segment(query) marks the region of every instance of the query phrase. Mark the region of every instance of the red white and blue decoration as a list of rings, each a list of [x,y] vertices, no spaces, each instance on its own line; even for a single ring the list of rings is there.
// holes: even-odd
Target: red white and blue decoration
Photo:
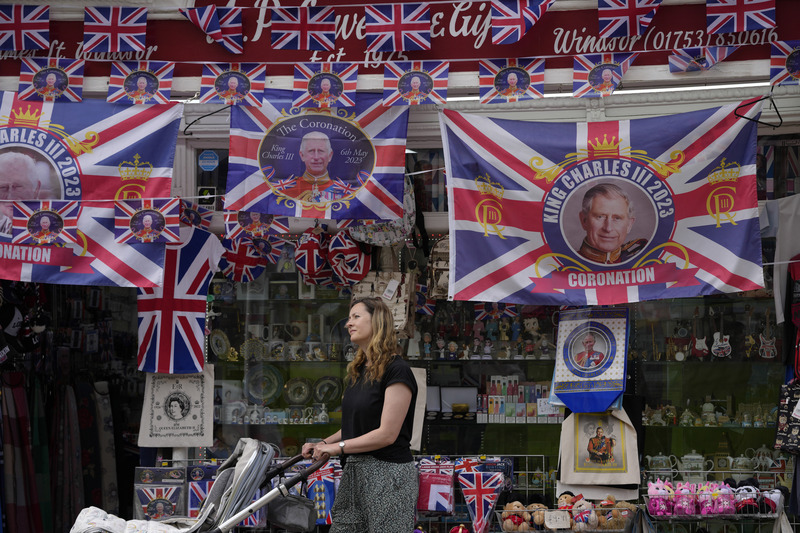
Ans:
[[[200,205],[197,203],[181,199],[180,216],[180,222],[184,224],[200,227],[205,229],[209,229],[212,222],[214,211]]]
[[[458,482],[463,494],[472,522],[474,533],[486,533],[489,529],[495,506],[504,483],[504,475],[499,472],[463,472],[457,475]]]
[[[347,229],[336,233],[327,240],[327,249],[325,253],[326,259],[334,274],[333,279],[337,285],[348,287],[362,280],[369,273],[371,262],[371,254],[363,252],[360,245],[352,237]]]
[[[84,33],[83,52],[111,52],[144,51],[147,25],[147,8],[141,7],[84,7]]]
[[[407,62],[387,62],[384,69],[384,83],[383,102],[385,106],[433,104],[446,104],[447,97],[449,62],[433,61],[409,61]]]
[[[614,54],[590,54],[574,56],[573,97],[596,97],[609,96],[615,91],[628,69],[637,57],[639,53],[618,53]]]
[[[48,49],[50,45],[49,28],[49,5],[38,6],[28,5],[5,4],[0,6],[0,50],[41,50]]]
[[[794,40],[792,41],[775,41],[771,43],[770,72],[770,81],[771,85],[798,85],[800,82],[800,40]]]
[[[452,462],[450,474],[436,473],[425,471],[420,467],[419,478],[419,490],[417,504],[417,510],[421,512],[448,514],[452,514],[454,509],[454,477],[452,471]]]
[[[273,49],[308,50],[331,51],[335,49],[336,23],[334,8],[330,6],[326,7],[279,7],[271,9],[271,41]]]
[[[155,520],[167,518],[179,512],[182,497],[183,485],[173,486],[164,485],[156,486],[137,485],[136,490],[143,515],[149,519]],[[163,510],[159,512],[158,507],[159,502]]]
[[[276,264],[281,257],[283,250],[283,246],[287,244],[287,241],[274,235],[265,235],[265,236],[249,238],[242,241],[250,245],[258,254],[260,256],[266,259],[269,264]]]
[[[599,37],[604,38],[630,37],[644,35],[649,27],[660,5],[663,0],[598,0]]]
[[[428,299],[428,289],[427,285],[417,284],[416,289],[416,303],[415,307],[416,313],[431,316],[435,315],[436,303],[436,299]]]
[[[624,393],[626,378],[627,344],[629,324],[627,307],[609,308],[596,309],[568,309],[559,311],[558,333],[556,344],[556,362],[553,377],[552,395],[574,412],[581,413],[605,412]]]
[[[365,26],[366,50],[371,52],[390,51],[414,51],[431,49],[431,31],[430,6],[427,2],[398,4],[370,5],[365,6]]]
[[[503,317],[514,317],[518,315],[515,304],[508,304],[500,302],[493,302],[491,303],[476,303],[474,306],[475,320],[488,320],[492,319],[497,320]]]
[[[335,498],[337,470],[341,474],[341,467],[338,460],[329,460],[325,465],[309,475],[308,479],[307,494],[308,498],[315,502],[316,516],[316,521],[317,525],[330,525],[332,522],[330,511]]]
[[[301,108],[306,107],[319,108],[342,107],[351,107],[355,106],[358,65],[349,63],[304,63],[295,65],[293,88],[293,107]]]
[[[300,236],[295,244],[295,264],[303,279],[307,284],[326,285],[333,283],[333,272],[326,256],[328,235],[324,234],[324,228],[316,227],[305,230]]]
[[[243,8],[239,7],[218,7],[217,11],[219,22],[221,37],[217,42],[221,45],[229,52],[235,54],[242,54],[244,41],[242,19]]]
[[[527,58],[512,59],[481,60],[479,63],[480,103],[487,104],[513,102],[538,98],[542,98],[544,93],[544,81],[545,59]]]
[[[434,473],[448,475],[453,478],[455,470],[455,462],[444,456],[437,459],[436,458],[426,457],[420,458],[418,462],[418,468],[421,473]]]
[[[169,103],[171,93],[173,73],[175,64],[171,62],[150,61],[132,62],[125,62],[113,61],[111,65],[111,71],[107,101],[116,103],[139,104],[164,104]]]
[[[254,211],[224,211],[225,221],[226,238],[237,240],[248,238],[256,238],[263,237],[270,234],[280,234],[289,233],[289,221],[288,217],[278,217]]]
[[[518,42],[545,13],[555,0],[491,0],[492,44],[498,45],[511,44]]]
[[[188,500],[187,513],[190,518],[195,518],[199,516],[200,510],[210,491],[220,464],[201,464],[188,467],[187,477],[189,478],[188,483]]]
[[[39,201],[13,202],[14,212],[12,234],[12,242],[20,244],[52,245],[61,243],[72,244],[78,244],[77,224],[80,211],[80,201],[71,201],[44,200]]]
[[[264,82],[266,68],[265,64],[249,63],[228,63],[226,64],[204,64],[203,69],[199,99],[201,103],[219,103],[229,105],[260,106],[263,98]]]
[[[225,277],[233,281],[241,283],[248,283],[259,277],[263,272],[267,264],[267,260],[263,257],[253,248],[248,240],[240,240],[224,239],[222,241],[225,251],[220,263],[220,268]]]
[[[146,199],[119,200],[114,202],[115,210],[115,237],[118,243],[130,243],[134,242],[149,243],[159,242],[168,243],[175,243],[180,242],[180,198],[171,198],[157,199],[150,198]]]
[[[407,123],[407,109],[400,107],[384,108],[378,95],[364,94],[359,97],[353,114],[342,116],[303,109],[286,112],[284,106],[274,107],[269,98],[262,109],[235,107],[231,113],[230,160],[224,209],[234,211],[255,211],[277,215],[323,219],[350,219],[355,218],[393,220],[402,217]],[[299,155],[303,147],[320,147],[327,152],[323,158],[305,163]]]
[[[65,101],[70,102],[82,102],[83,75],[85,61],[73,59],[41,58],[27,57],[21,59],[21,67],[18,92],[19,100],[25,100],[51,102]]]
[[[137,358],[139,371],[157,373],[181,374],[202,372],[204,365],[204,334],[206,318],[206,299],[211,278],[216,271],[224,250],[223,246],[215,235],[200,228],[184,226],[180,230],[180,244],[166,247],[164,266],[164,282],[162,286],[151,288],[140,288],[137,300],[139,348]]]
[[[735,51],[738,49],[738,46],[731,46],[727,47],[706,47],[690,48],[673,50],[668,59],[669,63],[670,72],[674,73],[683,72],[706,71],[711,69],[718,63],[724,60]]]
[[[454,471],[455,475],[459,475],[463,473],[483,472],[484,461],[479,458],[469,457],[461,457],[456,459],[454,467]]]
[[[186,18],[206,35],[212,38],[215,42],[219,42],[222,36],[218,17],[217,8],[214,4],[209,6],[188,8],[179,8],[179,13]]]
[[[753,98],[737,112],[735,104],[681,114],[634,120],[562,124],[502,120],[445,110],[441,116],[448,187],[451,266],[448,295],[457,300],[546,305],[602,305],[753,290],[763,286],[756,188],[756,121],[762,105]],[[613,239],[607,240],[589,212],[583,213],[583,196],[587,197],[590,210],[596,196],[616,204],[617,224]],[[632,213],[622,208],[632,204]]]
[[[776,21],[775,0],[706,0],[706,32],[710,34],[735,33],[765,29],[776,28]]]

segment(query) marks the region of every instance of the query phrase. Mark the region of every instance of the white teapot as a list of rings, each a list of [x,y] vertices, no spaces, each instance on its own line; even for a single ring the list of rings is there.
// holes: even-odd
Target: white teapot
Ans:
[[[673,456],[668,456],[661,453],[655,456],[645,456],[649,470],[658,471],[672,471],[677,465],[677,459]]]
[[[752,458],[747,457],[747,456],[743,454],[731,460],[732,478],[738,482],[753,476],[753,474],[755,463]]]
[[[753,470],[768,471],[774,466],[774,461],[772,457],[772,451],[764,445],[756,449],[749,448],[745,451],[745,455],[751,459]]]
[[[691,452],[686,454],[679,459],[675,456],[674,460],[683,480],[690,483],[698,483],[706,481],[707,475],[713,468],[714,464],[711,459],[707,459],[702,455],[698,453],[693,449]]]

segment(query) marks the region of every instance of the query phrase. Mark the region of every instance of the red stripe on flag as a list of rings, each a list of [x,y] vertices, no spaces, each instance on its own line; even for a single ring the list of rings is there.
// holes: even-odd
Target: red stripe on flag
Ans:
[[[506,280],[522,271],[533,264],[534,260],[543,254],[550,251],[549,247],[545,245],[511,262],[506,264],[493,272],[486,274],[479,280],[473,283],[468,287],[456,293],[457,299],[462,300],[472,300],[480,293],[493,287],[499,283]],[[473,250],[467,253],[474,253]]]

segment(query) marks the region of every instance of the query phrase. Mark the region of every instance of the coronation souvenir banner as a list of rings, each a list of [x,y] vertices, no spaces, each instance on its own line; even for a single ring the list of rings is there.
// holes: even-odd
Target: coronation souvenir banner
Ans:
[[[12,186],[21,191],[16,200],[62,200],[81,204],[76,227],[77,242],[65,242],[63,247],[44,247],[10,243],[14,210],[11,202],[0,202],[0,277],[12,280],[84,285],[111,285],[135,287],[146,287],[159,285],[163,276],[164,245],[155,243],[139,244],[121,244],[114,241],[114,200],[170,197],[173,161],[178,127],[183,109],[179,103],[151,106],[116,105],[90,99],[76,105],[20,101],[14,93],[2,93],[0,100],[0,186]],[[26,222],[37,218],[34,213],[19,212]],[[49,209],[43,202],[41,209]]]
[[[625,385],[628,326],[628,310],[624,308],[596,308],[589,309],[563,310],[559,312],[556,358],[551,394],[575,413],[604,412],[615,402],[624,391]]]
[[[400,218],[403,213],[405,154],[408,110],[404,107],[383,107],[379,95],[358,94],[355,111],[343,110],[332,111],[292,108],[288,101],[280,98],[284,92],[271,91],[260,109],[235,107],[231,110],[230,161],[224,209],[232,211],[245,211],[310,218],[341,219],[361,218],[386,220]]]
[[[451,272],[448,295],[457,300],[490,301],[559,305],[598,305],[744,291],[763,287],[760,236],[756,190],[756,122],[761,104],[751,101],[739,109],[733,105],[662,117],[591,123],[543,123],[503,120],[445,110],[440,115],[448,185]]]

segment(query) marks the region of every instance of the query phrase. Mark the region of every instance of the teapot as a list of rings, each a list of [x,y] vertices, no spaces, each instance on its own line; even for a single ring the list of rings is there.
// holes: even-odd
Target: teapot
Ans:
[[[707,480],[707,475],[713,468],[714,464],[711,459],[707,459],[702,455],[698,453],[694,449],[690,452],[679,458],[672,456],[677,465],[678,472],[681,472],[681,476],[685,482],[692,483],[701,483]]]
[[[733,471],[732,478],[738,482],[748,478],[748,477],[752,477],[755,463],[752,459],[743,454],[739,456],[731,459],[731,470]]]
[[[756,449],[749,448],[745,451],[745,455],[751,459],[753,470],[767,471],[771,469],[773,465],[772,451],[764,445]]]
[[[674,469],[677,465],[677,459],[673,456],[667,456],[660,453],[655,456],[645,456],[649,470],[670,471]]]

